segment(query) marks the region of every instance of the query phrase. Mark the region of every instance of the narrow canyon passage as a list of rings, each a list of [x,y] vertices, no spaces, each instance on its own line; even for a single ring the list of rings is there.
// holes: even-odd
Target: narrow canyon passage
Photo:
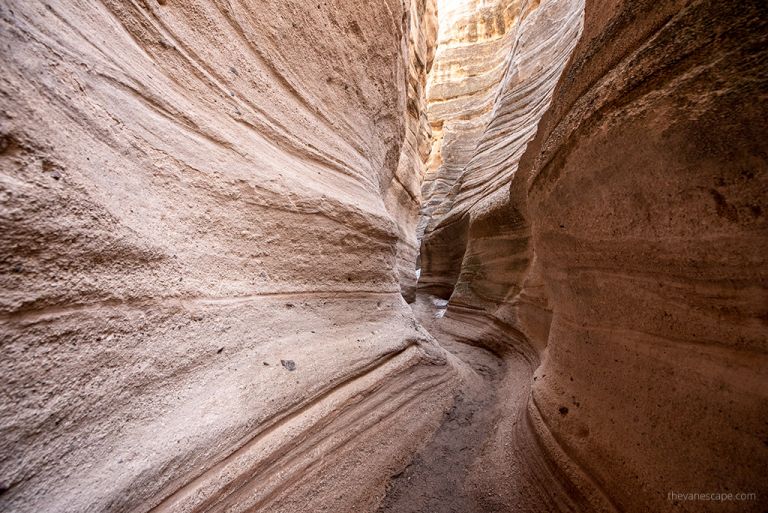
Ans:
[[[468,257],[492,266],[494,258],[501,261],[486,278],[514,283],[515,277],[504,275],[515,268],[508,260],[525,249],[502,231],[483,243],[482,236],[474,239],[473,244],[486,244],[492,254],[472,255],[466,237],[457,233],[476,210],[507,210],[505,205],[488,206],[508,182],[549,101],[550,94],[581,30],[581,2],[479,2],[439,2],[440,24],[435,58],[426,89],[428,115],[433,131],[433,146],[427,165],[418,235],[423,239],[421,261],[423,268],[412,307],[419,321],[452,357],[451,362],[460,370],[461,384],[433,439],[391,481],[379,512],[420,512],[577,511],[590,509],[589,503],[551,463],[525,413],[535,370],[539,365],[539,355],[524,333],[498,315],[499,309],[483,305],[494,296],[485,294],[482,274],[467,278],[464,269],[477,266]],[[461,273],[444,267],[448,257],[460,262]],[[492,120],[505,115],[509,122],[499,133]],[[504,167],[493,166],[500,153],[506,161]],[[484,297],[465,299],[469,289]],[[449,240],[442,240],[441,229],[451,233]],[[505,229],[509,222],[501,221],[494,229]]]
[[[507,370],[503,360],[489,351],[455,341],[447,334],[440,331],[434,321],[428,329],[455,358],[456,363],[462,366],[469,377],[462,388],[457,391],[450,409],[445,412],[440,425],[433,437],[413,458],[406,468],[394,475],[388,486],[387,493],[378,512],[417,512],[422,511],[461,512],[473,513],[487,510],[482,501],[489,492],[486,485],[484,489],[471,486],[472,469],[497,420],[498,382]],[[424,307],[417,317],[424,324],[433,315],[433,309],[428,308],[429,302],[419,297],[416,304]],[[516,404],[521,403],[519,399],[511,401]]]
[[[503,511],[579,511],[586,506],[578,493],[568,488],[568,483],[549,463],[526,419],[525,411],[533,373],[538,364],[537,357],[522,334],[500,330],[480,341],[476,339],[479,329],[443,317],[444,311],[435,297],[419,295],[413,305],[416,317],[454,358],[454,364],[461,368],[464,375],[463,386],[457,392],[452,406],[444,413],[442,422],[431,440],[417,452],[409,464],[392,478],[379,512],[412,512],[479,513]]]
[[[342,513],[765,512],[768,507],[768,18],[765,0],[317,0],[0,0],[0,483],[0,511],[14,513]]]

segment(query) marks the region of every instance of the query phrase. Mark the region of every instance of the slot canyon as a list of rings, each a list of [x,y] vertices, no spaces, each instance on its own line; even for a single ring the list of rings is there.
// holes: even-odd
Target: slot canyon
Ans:
[[[228,513],[768,512],[768,3],[755,0],[0,0],[0,341],[0,511],[12,513]]]

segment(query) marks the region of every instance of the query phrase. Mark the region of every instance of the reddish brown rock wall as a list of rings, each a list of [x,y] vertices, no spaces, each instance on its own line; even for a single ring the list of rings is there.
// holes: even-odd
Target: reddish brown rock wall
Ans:
[[[764,135],[768,84],[766,7],[762,3],[587,1],[584,34],[554,94],[553,104],[521,164],[527,187],[533,245],[553,315],[543,363],[537,372],[530,407],[541,420],[537,428],[549,431],[569,456],[591,475],[620,511],[761,511],[768,496],[764,476],[768,463],[768,356],[768,260],[767,206],[768,172]],[[757,499],[712,505],[696,501],[671,501],[667,492],[757,493]]]
[[[529,72],[500,84],[500,97],[482,137],[447,187],[453,194],[437,220],[432,217],[423,237],[421,291],[450,299],[445,317],[464,325],[455,332],[500,351],[503,344],[533,346],[542,360],[534,376],[527,414],[540,445],[573,484],[583,508],[628,511],[761,511],[766,501],[768,374],[768,297],[767,162],[764,136],[768,69],[766,11],[761,3],[586,1],[584,32],[551,95],[552,104],[542,121],[524,110],[545,87]],[[713,504],[669,498],[671,492],[753,493],[751,499]],[[539,32],[533,27],[530,38],[544,41],[537,56],[556,40],[557,30]],[[552,16],[556,5],[544,2],[526,18],[536,28],[535,13]],[[564,65],[570,51],[557,53]]]

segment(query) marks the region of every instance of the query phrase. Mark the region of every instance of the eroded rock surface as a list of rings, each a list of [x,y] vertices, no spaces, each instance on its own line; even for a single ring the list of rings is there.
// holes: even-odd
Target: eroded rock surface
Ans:
[[[473,29],[466,37],[463,17],[441,21],[447,46],[439,49],[434,70],[430,79],[429,102],[431,122],[443,125],[442,141],[436,140],[435,154],[439,155],[439,162],[431,161],[424,187],[423,223],[425,227],[422,244],[420,290],[453,300],[451,306],[474,305],[488,301],[500,303],[518,292],[509,288],[519,285],[527,260],[527,232],[521,229],[519,207],[510,203],[509,184],[526,145],[534,135],[538,121],[548,106],[553,88],[581,30],[582,3],[570,1],[500,3],[496,9],[507,14],[508,21],[497,23],[507,30],[490,41],[475,41]],[[451,101],[444,100],[443,88],[449,91],[469,92]],[[478,23],[485,20],[481,11],[474,20]]]
[[[763,97],[768,89],[767,14],[764,2],[717,2],[587,1],[585,32],[554,95],[553,105],[521,164],[527,188],[532,241],[553,315],[542,366],[537,370],[530,408],[540,432],[548,431],[566,455],[590,475],[619,511],[763,511],[768,495],[765,471],[768,466],[768,240],[768,168],[764,135],[768,109]],[[729,500],[714,506],[697,501],[671,501],[667,493],[683,490],[757,494],[750,500]]]
[[[768,168],[764,135],[768,81],[768,14],[761,2],[583,0],[337,0],[314,3],[280,0],[5,1],[0,4],[0,338],[0,510],[18,512],[352,512],[763,511],[768,495],[768,339]],[[707,503],[670,499],[670,493],[754,493],[752,498]]]
[[[421,165],[429,135],[421,106],[436,33],[435,4],[425,0],[321,3],[220,1],[50,2],[4,1],[0,7],[2,34],[0,186],[2,238],[0,318],[4,353],[0,389],[0,510],[25,512],[262,510],[277,511],[362,511],[379,501],[386,479],[434,429],[452,393],[454,374],[439,347],[415,321],[401,294],[406,269],[413,276]]]
[[[574,22],[557,24],[575,3],[544,2],[522,19],[510,63],[513,71],[497,86],[500,94],[482,137],[470,130],[460,155],[472,154],[447,176],[442,196],[425,187],[425,212],[420,292],[449,299],[443,323],[458,337],[491,348],[511,362],[534,358],[532,386],[525,419],[537,442],[529,446],[521,439],[515,453],[534,468],[539,455],[565,477],[567,500],[547,507],[531,499],[535,485],[548,479],[516,472],[515,456],[482,458],[484,468],[513,469],[511,479],[524,491],[517,501],[536,511],[583,509],[613,511],[763,511],[766,499],[768,375],[768,315],[766,202],[768,186],[764,133],[766,114],[766,11],[762,3],[586,1],[584,33],[566,65],[575,37]],[[538,56],[550,51],[547,64],[564,66],[551,80],[525,57],[526,23]],[[677,500],[669,493],[753,493],[752,498],[711,503]],[[516,411],[500,399],[499,432]],[[538,102],[553,100],[541,123]],[[519,348],[526,356],[510,354],[506,347]]]
[[[440,26],[435,67],[430,73],[428,87],[428,113],[433,132],[432,149],[423,187],[424,201],[419,229],[419,237],[427,230],[432,230],[450,208],[454,193],[453,189],[492,115],[493,106],[501,85],[515,41],[515,35],[524,7],[522,2],[507,0],[489,2],[447,1],[440,1]]]

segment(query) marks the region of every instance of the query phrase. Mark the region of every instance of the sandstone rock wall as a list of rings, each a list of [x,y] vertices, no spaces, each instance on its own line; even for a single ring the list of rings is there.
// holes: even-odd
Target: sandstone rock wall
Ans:
[[[0,307],[0,510],[18,512],[373,511],[382,501],[389,478],[426,465],[411,456],[436,440],[444,452],[462,447],[451,435],[469,425],[479,446],[453,461],[433,452],[432,462],[461,461],[461,473],[430,484],[486,511],[700,511],[703,503],[670,501],[669,492],[756,493],[757,499],[716,504],[719,511],[763,511],[766,495],[768,392],[768,164],[764,135],[768,81],[768,13],[762,2],[585,0],[402,1],[194,0],[4,0],[0,5]],[[421,275],[414,295],[414,269],[419,243]],[[403,298],[412,300],[427,333]]]
[[[502,0],[490,2],[466,1],[444,1],[440,2],[440,25],[435,69],[429,74],[428,95],[428,113],[433,132],[432,151],[423,187],[424,197],[419,232],[420,238],[426,229],[432,229],[451,206],[454,185],[470,157],[491,116],[492,108],[508,63],[523,3],[517,0]]]
[[[542,366],[538,369],[529,407],[539,433],[559,444],[563,456],[580,466],[620,511],[763,511],[768,491],[764,477],[768,464],[768,247],[768,163],[764,135],[768,109],[763,97],[768,89],[767,12],[764,2],[587,1],[584,34],[555,92],[553,104],[520,166],[527,193],[532,242],[553,316]],[[668,492],[755,493],[756,497],[717,504],[670,500]]]
[[[407,93],[405,137],[395,174],[389,185],[382,193],[389,212],[397,222],[399,233],[397,254],[399,277],[402,293],[407,300],[413,301],[417,278],[415,270],[419,244],[416,238],[416,225],[422,200],[421,187],[424,178],[425,168],[431,149],[432,132],[427,117],[426,94],[426,81],[434,60],[437,34],[437,6],[434,0],[411,0],[410,7],[407,12],[408,34],[407,45],[403,52],[407,58],[408,72],[405,88]]]
[[[579,17],[576,3],[544,2],[522,19],[510,63],[484,134],[467,133],[472,155],[459,163],[431,207],[426,189],[428,219],[422,243],[420,292],[450,298],[445,316],[462,327],[454,330],[504,354],[503,342],[514,347],[532,345],[542,362],[535,373],[526,417],[552,465],[567,476],[580,509],[614,511],[703,511],[711,504],[670,500],[669,492],[755,493],[757,498],[717,504],[718,511],[762,511],[766,498],[768,375],[768,302],[767,157],[764,136],[768,69],[766,11],[763,3],[587,0],[583,35],[568,59],[579,33],[565,16]],[[537,48],[526,59],[526,39]],[[508,461],[527,451],[521,447]]]
[[[415,225],[426,128],[420,108],[435,35],[435,6],[430,0],[357,2],[245,1],[84,1],[4,1],[0,6],[2,69],[0,73],[0,221],[1,229],[0,326],[4,355],[0,368],[0,510],[30,512],[247,510],[265,508],[274,511],[362,510],[377,502],[391,467],[397,467],[432,429],[454,379],[441,351],[415,322],[401,295],[401,276],[415,255],[412,231]]]
[[[458,143],[450,145],[444,141],[440,150],[444,162],[436,172],[441,176],[432,183],[425,181],[422,223],[426,225],[422,244],[420,290],[451,299],[450,309],[455,316],[463,307],[490,314],[505,322],[512,321],[512,303],[518,301],[517,295],[530,259],[529,232],[521,213],[521,205],[510,200],[509,186],[525,147],[535,133],[537,124],[549,104],[553,88],[580,33],[583,3],[571,1],[515,2],[515,17],[497,50],[503,57],[500,68],[481,51],[469,49],[457,55],[449,49],[439,50],[435,67],[431,76],[430,113],[437,116],[433,123],[443,118],[454,118],[460,121],[449,121],[444,130]],[[476,128],[468,128],[465,120],[470,100],[447,102],[437,99],[435,91],[445,86],[447,90],[465,90],[473,84],[473,75],[486,76],[486,88],[493,92],[487,98],[482,117],[476,120]],[[441,66],[454,66],[455,76],[440,74]],[[461,31],[461,24],[447,31]],[[492,68],[484,73],[477,71],[488,67]]]

